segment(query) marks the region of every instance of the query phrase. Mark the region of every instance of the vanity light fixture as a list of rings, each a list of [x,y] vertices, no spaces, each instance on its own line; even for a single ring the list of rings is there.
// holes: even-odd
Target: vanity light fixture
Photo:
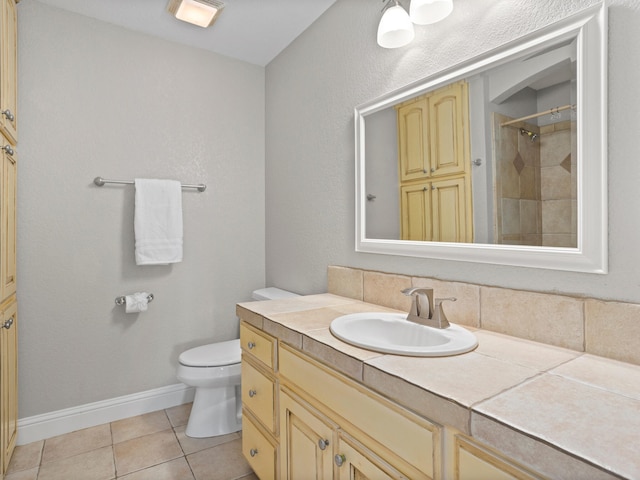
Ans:
[[[384,48],[398,48],[408,44],[414,39],[414,30],[413,25],[406,10],[399,4],[398,0],[382,0],[387,2],[383,8],[383,14],[378,27],[377,36],[377,43]]]
[[[410,17],[412,22],[419,25],[423,25],[432,24],[444,19],[453,11],[453,0],[411,0],[410,9]]]
[[[218,17],[224,7],[224,2],[217,0],[170,0],[167,6],[167,11],[174,15],[178,19],[205,28],[211,26]]]
[[[378,27],[377,38],[377,43],[384,48],[398,48],[408,44],[414,39],[414,29],[413,24],[422,25],[432,24],[444,19],[453,11],[453,0],[411,0],[408,15],[405,9],[401,6],[398,0],[381,0],[386,3],[383,9],[383,14]]]

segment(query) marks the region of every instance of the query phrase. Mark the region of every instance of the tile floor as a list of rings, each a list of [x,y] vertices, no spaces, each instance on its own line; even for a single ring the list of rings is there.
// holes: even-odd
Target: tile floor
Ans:
[[[184,434],[191,404],[179,406],[82,430],[17,447],[12,458],[5,480],[235,480],[258,480],[241,453],[241,432],[204,439],[189,438]]]

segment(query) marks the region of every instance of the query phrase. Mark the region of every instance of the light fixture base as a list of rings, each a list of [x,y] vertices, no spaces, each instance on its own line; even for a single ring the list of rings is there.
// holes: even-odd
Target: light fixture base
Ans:
[[[167,11],[173,15],[178,19],[205,28],[211,26],[218,18],[225,5],[224,2],[217,0],[169,0],[167,7]]]

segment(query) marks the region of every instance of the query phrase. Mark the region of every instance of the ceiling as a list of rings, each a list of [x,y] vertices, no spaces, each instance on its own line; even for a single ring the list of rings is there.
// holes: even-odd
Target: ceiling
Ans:
[[[37,0],[43,3],[130,29],[183,44],[204,49],[264,67],[337,0],[225,0],[225,8],[212,27],[205,29],[177,20],[165,10],[169,0]]]

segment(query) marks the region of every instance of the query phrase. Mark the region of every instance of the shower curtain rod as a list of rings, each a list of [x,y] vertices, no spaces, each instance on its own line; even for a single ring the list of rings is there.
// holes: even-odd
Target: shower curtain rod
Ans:
[[[566,105],[552,108],[544,111],[519,118],[505,122],[500,124],[501,127],[508,126],[518,122],[541,116],[546,115],[557,113],[568,109],[572,109],[576,107],[575,105],[568,104]]]
[[[111,180],[105,179],[101,177],[96,177],[93,182],[96,186],[102,186],[108,183],[111,184],[120,184],[133,185],[136,183],[133,181],[115,180]],[[205,184],[181,184],[181,188],[195,188],[200,192],[204,192],[207,187]]]

